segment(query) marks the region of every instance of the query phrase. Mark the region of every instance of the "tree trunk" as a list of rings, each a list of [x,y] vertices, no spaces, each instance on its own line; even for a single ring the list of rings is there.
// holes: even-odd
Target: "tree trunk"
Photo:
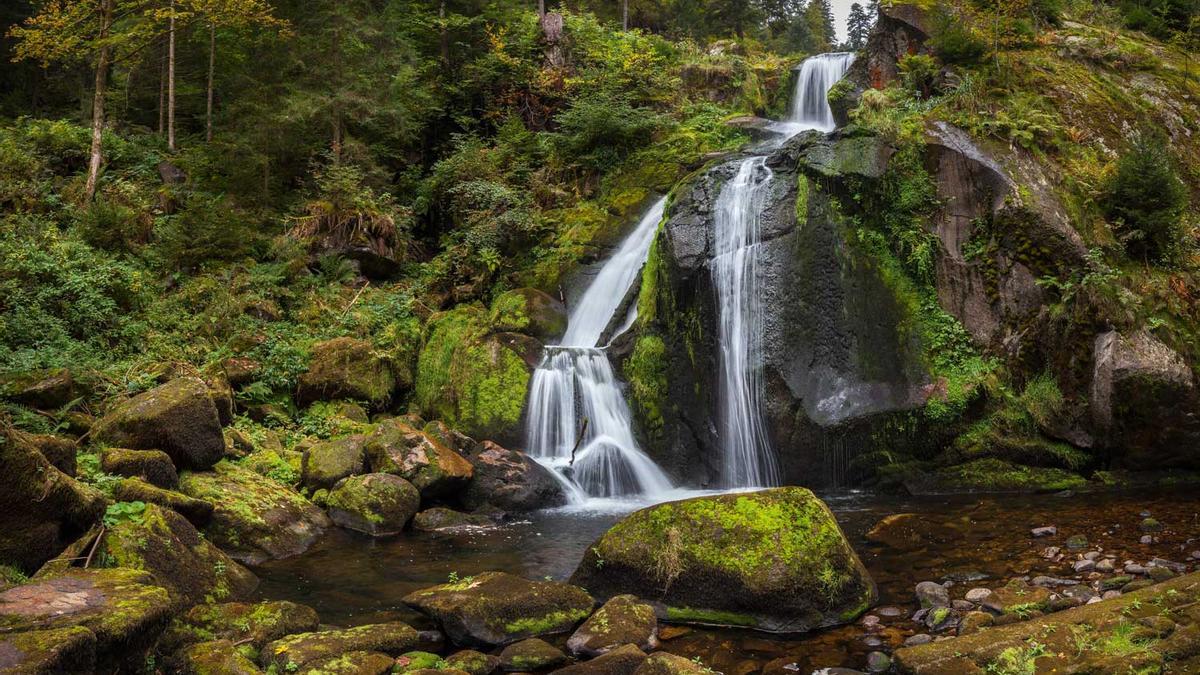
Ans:
[[[104,105],[110,61],[110,48],[108,40],[114,13],[114,0],[102,0],[100,17],[101,23],[99,38],[100,47],[97,60],[92,111],[92,139],[85,193],[85,201],[90,202],[94,199],[97,188],[99,171],[103,160],[102,149],[102,139],[105,122]]]
[[[165,134],[166,120],[166,63],[167,59],[165,43],[160,50],[160,79],[158,109],[158,133],[160,137]]]
[[[545,0],[538,0],[538,14],[539,18],[544,18],[546,13],[546,9]]]
[[[215,28],[215,24],[210,24],[210,53],[207,84],[206,125],[206,142],[212,143],[213,135],[213,115],[214,93],[215,63],[216,55]]]
[[[628,0],[622,0],[622,31],[628,31],[629,25],[629,4]]]
[[[171,0],[170,5],[169,31],[168,42],[168,92],[167,96],[168,102],[167,122],[168,130],[168,150],[173,153],[176,151],[175,120],[176,91],[175,86],[175,69],[176,61],[175,44],[176,38],[175,1]]]
[[[450,62],[450,44],[449,35],[445,19],[446,9],[446,4],[444,0],[439,4],[439,13],[440,33],[439,37],[440,47],[440,56],[444,67],[449,68]]]

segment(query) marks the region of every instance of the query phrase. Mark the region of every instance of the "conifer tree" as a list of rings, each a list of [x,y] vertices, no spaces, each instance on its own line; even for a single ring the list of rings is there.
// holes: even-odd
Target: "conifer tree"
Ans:
[[[871,20],[861,4],[855,1],[851,6],[847,24],[847,43],[850,49],[857,50],[864,48],[871,26]]]

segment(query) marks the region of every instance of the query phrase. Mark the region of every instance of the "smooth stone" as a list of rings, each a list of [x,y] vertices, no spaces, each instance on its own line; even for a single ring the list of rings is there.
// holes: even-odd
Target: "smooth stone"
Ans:
[[[1147,567],[1139,564],[1127,564],[1123,567],[1126,574],[1139,575],[1147,575],[1149,571]]]
[[[1046,526],[1044,527],[1033,528],[1031,531],[1032,536],[1036,538],[1057,535],[1057,530],[1056,526]]]
[[[945,607],[949,606],[950,602],[949,594],[947,588],[941,584],[930,581],[919,582],[915,588],[915,594],[918,601],[922,608],[939,607]]]
[[[891,658],[882,652],[878,651],[874,651],[868,654],[867,661],[867,670],[871,673],[882,673],[888,671],[891,667]]]
[[[977,604],[981,603],[992,595],[992,590],[987,588],[975,588],[967,592],[965,599],[970,602]],[[1035,578],[1034,583],[1037,584],[1037,579]]]
[[[1148,545],[1153,543],[1153,537],[1150,535],[1144,535],[1139,538],[1139,543],[1143,545]]]
[[[1096,567],[1096,571],[1103,573],[1110,573],[1114,571],[1115,567],[1114,562],[1108,558],[1097,562]]]
[[[1107,600],[1115,598],[1120,597],[1122,594],[1120,590],[1108,590],[1110,591],[1105,591],[1101,597],[1102,600]]]
[[[1096,566],[1094,561],[1085,559],[1077,561],[1073,564],[1073,568],[1076,573],[1088,572],[1094,570]]]
[[[904,641],[904,645],[908,647],[921,645],[929,643],[933,641],[932,636],[922,633],[920,634],[916,634],[909,637]]]

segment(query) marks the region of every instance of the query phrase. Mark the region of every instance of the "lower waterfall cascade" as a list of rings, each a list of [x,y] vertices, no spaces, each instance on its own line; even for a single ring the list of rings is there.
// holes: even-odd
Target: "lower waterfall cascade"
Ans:
[[[665,212],[666,198],[658,199],[643,215],[639,223],[601,267],[570,313],[562,344],[547,347],[530,383],[525,439],[527,454],[552,471],[573,506],[600,499],[664,501],[682,492],[638,445],[633,433],[633,418],[602,342],[641,272]],[[758,224],[772,173],[763,154],[743,158],[735,177],[722,188],[713,226],[714,258],[709,262],[719,311],[718,436],[722,452],[721,489],[747,489],[778,485],[780,478],[778,462],[763,423],[760,345],[761,309],[757,282]],[[834,121],[826,99],[829,89],[847,72],[854,55],[838,53],[808,58],[799,69],[790,119],[771,128],[783,140],[804,130],[832,130]],[[622,327],[631,325],[637,308],[629,308]]]

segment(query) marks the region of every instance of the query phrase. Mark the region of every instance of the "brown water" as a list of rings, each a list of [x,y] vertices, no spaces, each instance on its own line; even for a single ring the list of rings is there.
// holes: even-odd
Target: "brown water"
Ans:
[[[1155,556],[1183,562],[1200,544],[1200,494],[1158,492],[1152,495],[1106,494],[968,498],[900,498],[857,493],[823,495],[880,588],[880,604],[871,612],[883,621],[871,630],[859,624],[804,635],[774,636],[749,631],[686,629],[663,641],[663,650],[700,659],[725,675],[808,673],[824,667],[864,668],[867,653],[875,650],[890,651],[920,628],[906,617],[916,608],[912,590],[917,582],[955,580],[951,597],[960,597],[973,586],[997,587],[1014,577],[1027,575],[1072,576],[1068,561],[1054,563],[1041,556],[1046,546],[1062,546],[1072,534],[1088,537],[1088,550],[1100,549],[1123,560],[1144,562]],[[551,512],[531,514],[528,520],[492,530],[445,535],[413,533],[378,541],[336,528],[304,555],[258,567],[263,597],[296,601],[315,607],[326,624],[351,625],[398,619],[429,627],[427,620],[405,607],[400,599],[409,592],[445,581],[452,573],[465,576],[495,569],[531,578],[568,579],[585,550],[620,516],[616,515]],[[899,513],[920,513],[915,533],[892,545],[867,542],[866,533],[884,517]],[[1153,544],[1139,544],[1143,512],[1151,515],[1164,526]],[[1030,528],[1057,525],[1058,535],[1034,540]],[[902,611],[888,617],[887,606]]]

